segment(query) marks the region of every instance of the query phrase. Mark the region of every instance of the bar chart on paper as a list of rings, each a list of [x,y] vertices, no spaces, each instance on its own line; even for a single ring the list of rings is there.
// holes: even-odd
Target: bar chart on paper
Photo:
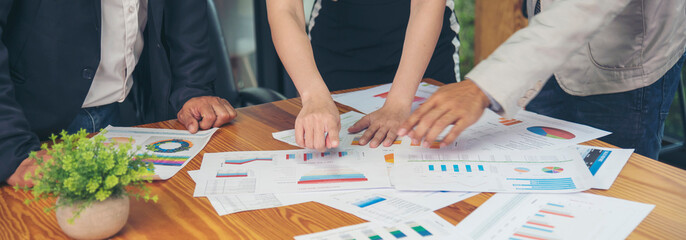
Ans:
[[[503,194],[499,193],[492,197],[457,225],[457,230],[466,232],[474,239],[544,240],[561,239],[625,239],[655,206],[646,204],[584,193],[566,194]]]
[[[299,178],[298,184],[318,184],[333,183],[356,182],[360,182],[368,180],[364,174],[350,169],[316,169],[311,171]]]

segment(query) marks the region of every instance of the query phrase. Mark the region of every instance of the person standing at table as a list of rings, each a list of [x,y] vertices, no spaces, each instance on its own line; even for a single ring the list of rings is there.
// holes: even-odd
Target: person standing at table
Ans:
[[[373,148],[381,145],[390,146],[397,136],[396,130],[401,120],[409,116],[414,95],[422,78],[430,78],[447,83],[456,82],[459,78],[457,50],[459,46],[457,32],[459,27],[453,12],[453,0],[316,0],[309,24],[309,40],[306,30],[302,0],[267,0],[267,8],[269,21],[276,50],[302,98],[303,107],[297,117],[295,127],[297,144],[322,151],[339,145],[338,133],[340,129],[339,112],[330,95],[330,91],[387,83],[393,84],[383,107],[360,120],[347,131],[357,132],[367,129],[360,139],[360,145],[368,144]]]
[[[635,152],[657,160],[660,149],[664,123],[680,79],[681,68],[684,62],[686,45],[686,3],[682,1],[658,0],[647,1],[637,0],[616,0],[608,1],[586,0],[527,0],[529,16],[534,16],[527,27],[518,31],[469,73],[463,82],[443,86],[406,120],[398,133],[402,135],[408,134],[415,140],[425,139],[425,145],[434,141],[442,130],[450,124],[456,124],[443,140],[442,145],[452,142],[467,127],[477,121],[485,108],[489,107],[502,115],[511,116],[524,107],[538,113],[607,130],[614,133],[600,139],[623,148],[635,148]]]
[[[35,169],[34,160],[27,158],[30,151],[39,150],[39,141],[63,129],[74,132],[82,128],[92,132],[118,122],[118,103],[123,101],[133,87],[137,88],[137,105],[147,122],[166,120],[177,116],[180,122],[191,132],[223,125],[236,116],[236,112],[226,100],[213,96],[212,84],[215,78],[213,61],[209,51],[207,8],[205,0],[125,0],[13,1],[0,1],[0,128],[0,181],[6,181],[11,185],[32,185],[23,179],[25,174]]]

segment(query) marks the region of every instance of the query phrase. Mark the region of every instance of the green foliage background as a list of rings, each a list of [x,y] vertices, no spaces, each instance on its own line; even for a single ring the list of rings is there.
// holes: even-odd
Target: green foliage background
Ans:
[[[460,74],[462,78],[473,68],[474,64],[474,25],[475,7],[474,0],[455,0],[455,14],[460,25],[459,37],[461,45],[459,50],[460,66]]]

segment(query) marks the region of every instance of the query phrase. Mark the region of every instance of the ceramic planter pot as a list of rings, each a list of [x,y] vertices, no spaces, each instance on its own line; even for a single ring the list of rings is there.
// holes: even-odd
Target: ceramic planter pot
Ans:
[[[128,219],[130,203],[129,196],[119,198],[115,197],[109,198],[101,202],[96,202],[82,211],[79,217],[75,218],[72,225],[67,220],[73,217],[73,213],[77,208],[73,206],[63,206],[56,209],[56,217],[59,225],[65,234],[72,238],[79,239],[104,239],[113,236],[124,227]]]

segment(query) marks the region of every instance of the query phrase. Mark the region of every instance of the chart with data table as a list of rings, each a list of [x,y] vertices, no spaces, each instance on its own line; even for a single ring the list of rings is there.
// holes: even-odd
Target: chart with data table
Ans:
[[[402,190],[435,191],[469,191],[492,192],[579,192],[590,188],[593,183],[593,177],[589,172],[576,149],[572,147],[567,149],[530,152],[513,151],[473,152],[462,152],[449,150],[397,151],[394,155],[394,166],[391,171],[391,179],[396,189]]]
[[[646,204],[584,193],[564,194],[511,194],[497,193],[457,225],[458,231],[465,233],[475,240],[490,239],[529,240],[576,239],[625,239],[652,210],[654,205]]]

